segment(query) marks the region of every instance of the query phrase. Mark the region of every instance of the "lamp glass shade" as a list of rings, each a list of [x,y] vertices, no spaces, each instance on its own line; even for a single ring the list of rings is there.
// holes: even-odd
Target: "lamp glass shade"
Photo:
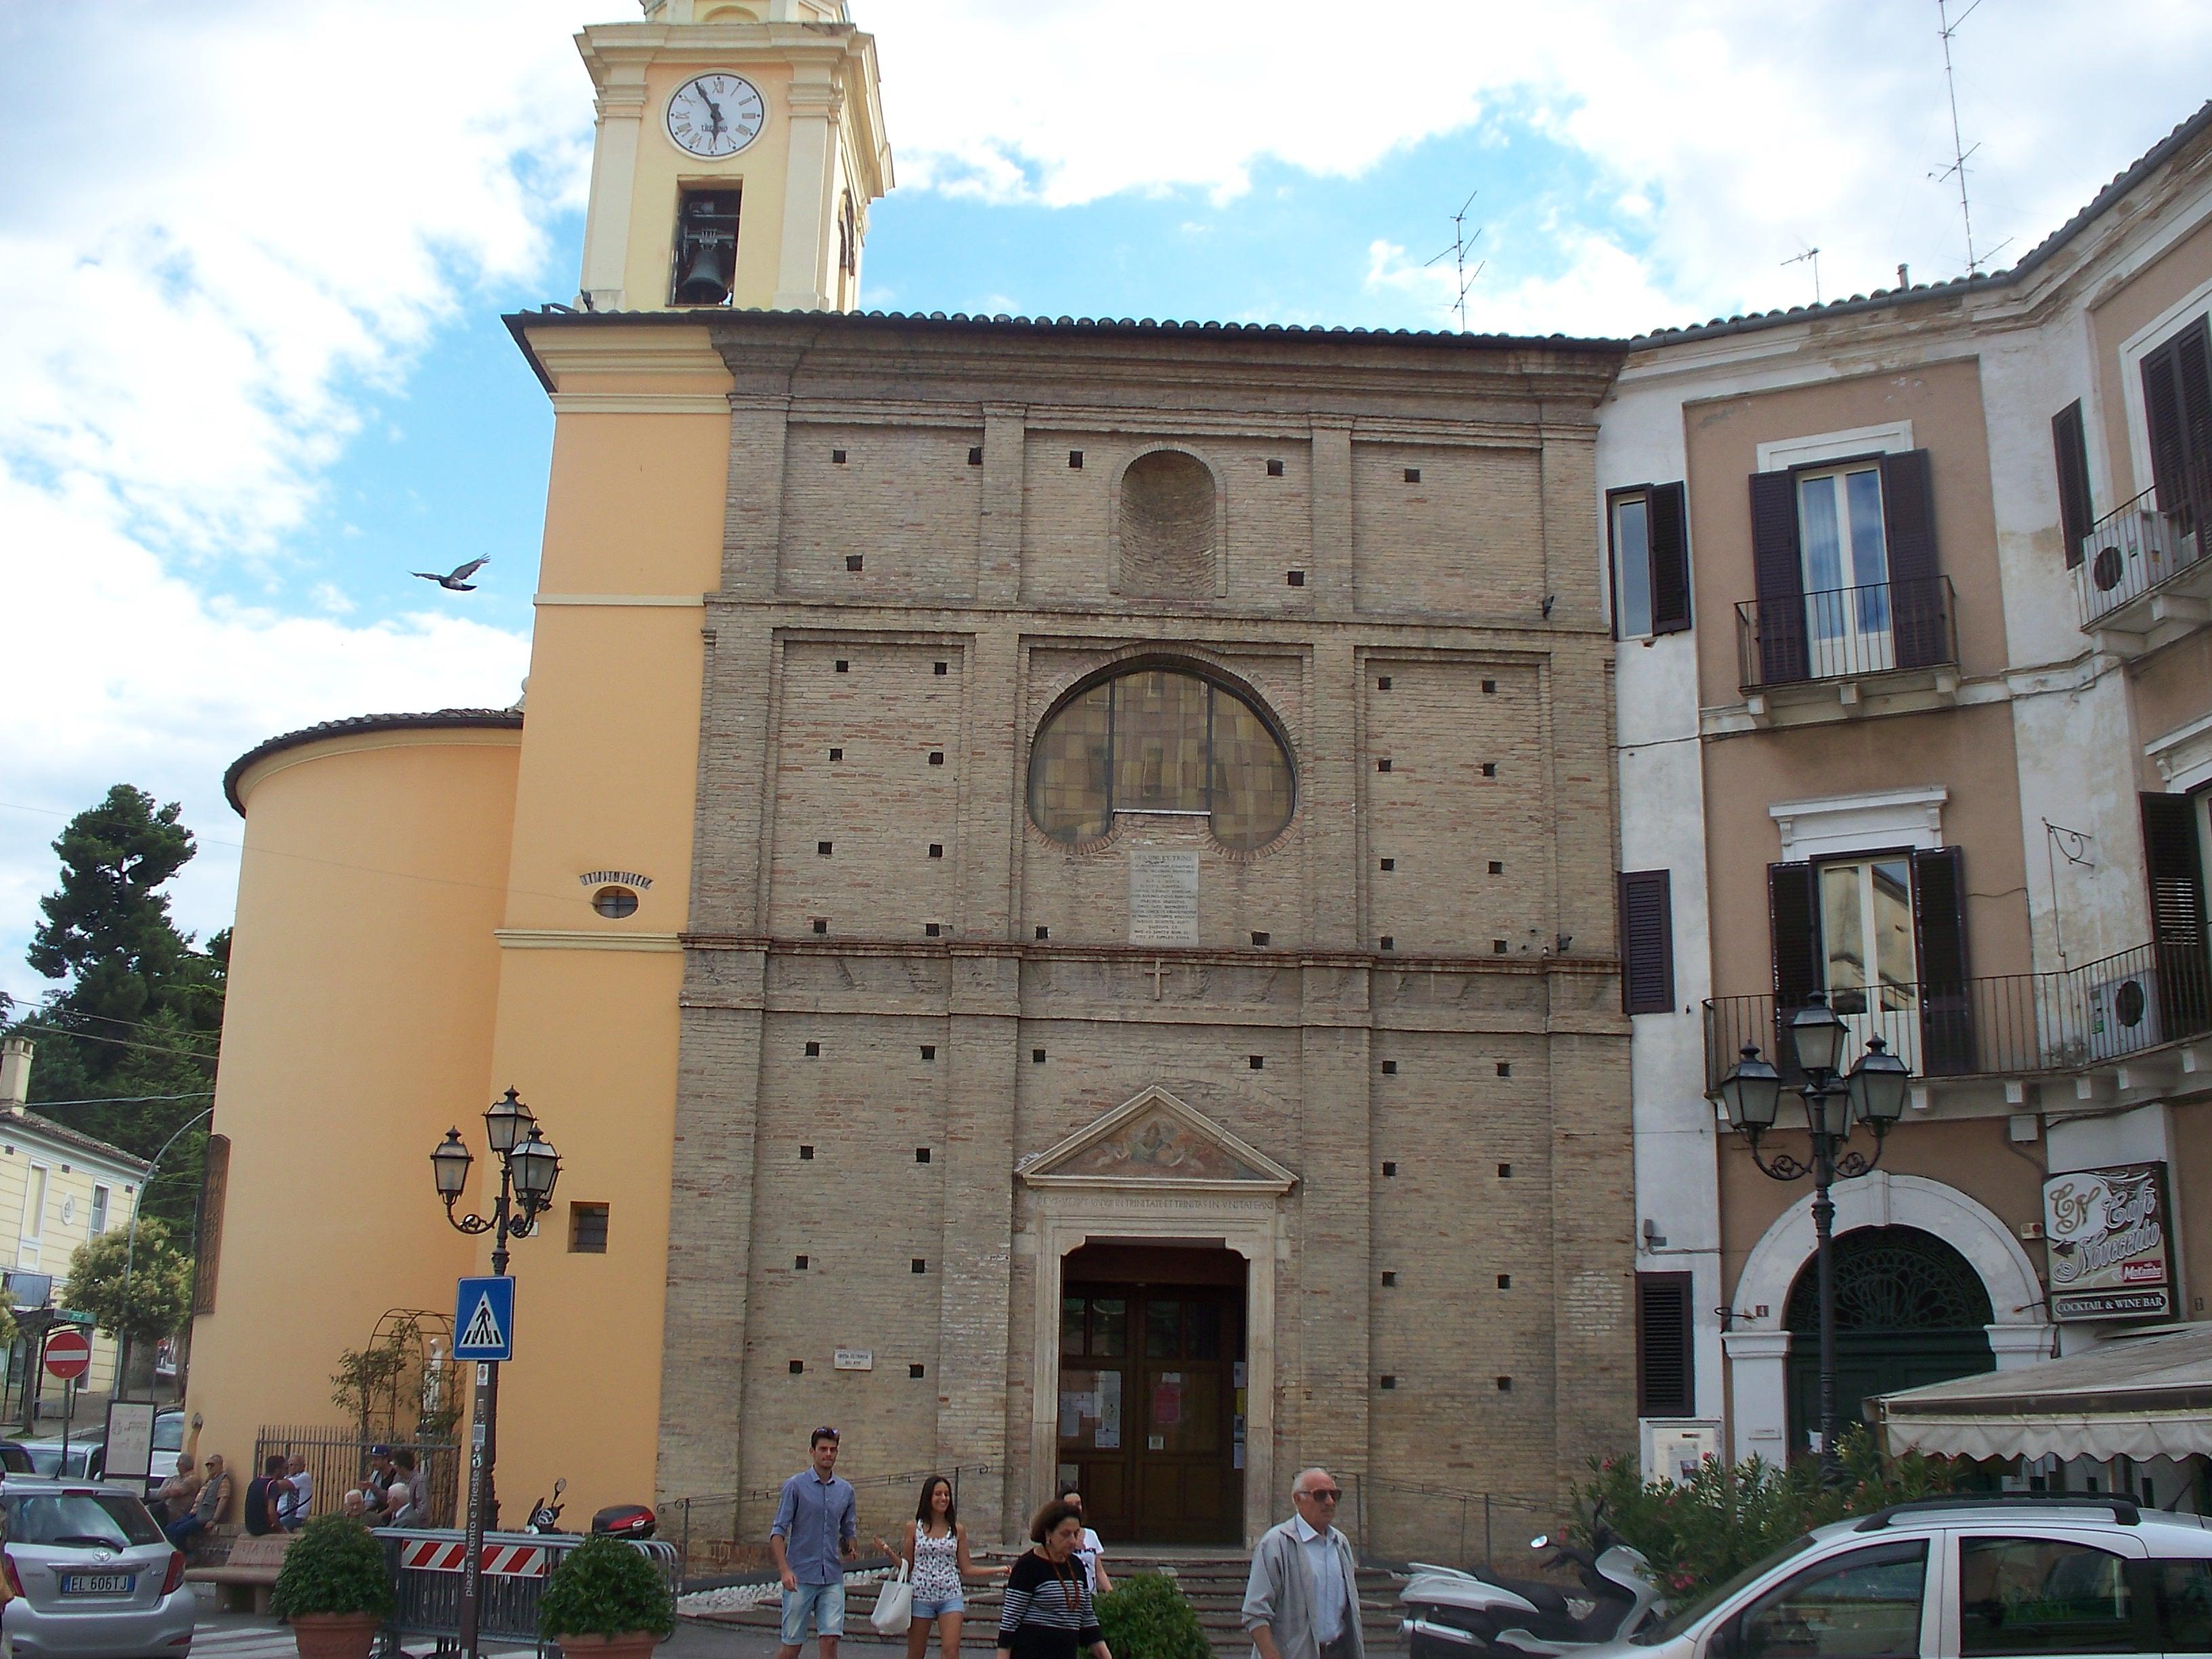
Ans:
[[[1731,1127],[1745,1131],[1763,1131],[1772,1127],[1778,1115],[1781,1082],[1777,1068],[1759,1056],[1757,1048],[1747,1044],[1737,1064],[1729,1070],[1717,1088]]]
[[[473,1158],[461,1139],[457,1128],[449,1130],[447,1136],[431,1153],[436,1191],[443,1197],[449,1200],[459,1197],[465,1189]]]
[[[1868,1050],[1849,1075],[1847,1083],[1855,1114],[1869,1123],[1886,1124],[1898,1122],[1903,1113],[1910,1084],[1910,1071],[1904,1060],[1888,1051],[1884,1040],[1878,1036],[1869,1040]]]
[[[550,1196],[558,1177],[559,1158],[554,1146],[545,1141],[534,1122],[528,1131],[527,1138],[514,1148],[509,1160],[516,1191],[533,1208],[543,1205]]]
[[[1851,1121],[1852,1102],[1847,1089],[1830,1088],[1814,1097],[1809,1108],[1816,1116],[1817,1127],[1824,1133],[1838,1139],[1848,1137]]]
[[[1841,1018],[1821,1000],[1798,1010],[1792,1017],[1789,1029],[1793,1049],[1800,1068],[1808,1073],[1832,1073],[1837,1070],[1847,1029]]]
[[[483,1114],[489,1148],[495,1154],[503,1156],[515,1149],[535,1121],[527,1106],[520,1101],[515,1090],[510,1087],[501,1099],[494,1103]]]

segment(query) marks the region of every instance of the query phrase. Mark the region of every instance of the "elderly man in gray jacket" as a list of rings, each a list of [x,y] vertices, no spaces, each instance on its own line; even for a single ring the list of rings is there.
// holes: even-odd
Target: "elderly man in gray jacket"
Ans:
[[[1340,1491],[1325,1469],[1310,1468],[1297,1475],[1293,1488],[1294,1517],[1268,1530],[1255,1551],[1242,1613],[1257,1659],[1364,1659],[1353,1553],[1347,1539],[1331,1524]]]

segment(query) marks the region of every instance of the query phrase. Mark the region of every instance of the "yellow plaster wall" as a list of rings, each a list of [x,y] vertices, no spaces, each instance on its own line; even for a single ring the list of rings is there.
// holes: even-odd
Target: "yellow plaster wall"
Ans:
[[[379,1316],[391,1307],[447,1309],[474,1247],[447,1225],[431,1187],[427,1156],[450,1124],[470,1129],[481,1157],[498,965],[495,936],[505,898],[520,733],[469,728],[344,735],[280,752],[240,780],[246,822],[214,1128],[232,1140],[215,1309],[196,1322],[189,1403],[207,1418],[202,1446],[242,1466],[262,1423],[338,1423],[328,1380],[342,1349],[366,1346]]]

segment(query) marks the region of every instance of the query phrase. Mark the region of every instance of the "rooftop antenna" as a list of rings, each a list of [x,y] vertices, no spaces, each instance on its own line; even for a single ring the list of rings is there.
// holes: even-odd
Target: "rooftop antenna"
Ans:
[[[1980,258],[1976,254],[1967,186],[1967,160],[1978,150],[1979,143],[1969,149],[1963,145],[1960,125],[1951,45],[1954,33],[1983,1],[1974,0],[1955,22],[1948,18],[1948,0],[1936,0],[1939,9],[1939,34],[1942,43],[1954,148],[1954,161],[1951,167],[1929,175],[1938,182],[1956,176],[1967,253],[1967,276],[1979,275]]]
[[[1465,220],[1480,191],[1473,191],[1451,219],[1455,228],[1454,243],[1425,263],[1424,269],[1436,264],[1449,254],[1455,261],[1455,299],[1451,308],[1458,318],[1459,331],[1467,332],[1467,295],[1487,262],[1479,261],[1471,273],[1467,267],[1467,258],[1486,227],[1478,226],[1471,236],[1465,232]]]
[[[1800,255],[1781,262],[1783,267],[1809,262],[1814,283],[1816,306],[1822,303],[1818,261],[1821,250],[1816,246],[1810,246]]]

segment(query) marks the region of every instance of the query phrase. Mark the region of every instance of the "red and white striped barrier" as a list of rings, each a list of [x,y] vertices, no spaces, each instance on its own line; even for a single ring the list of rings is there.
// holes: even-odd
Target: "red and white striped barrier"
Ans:
[[[542,1577],[548,1572],[548,1553],[542,1546],[486,1543],[481,1547],[480,1572],[487,1576],[527,1577]],[[430,1539],[408,1541],[402,1546],[401,1565],[405,1569],[458,1572],[463,1571],[466,1558],[466,1543]]]

